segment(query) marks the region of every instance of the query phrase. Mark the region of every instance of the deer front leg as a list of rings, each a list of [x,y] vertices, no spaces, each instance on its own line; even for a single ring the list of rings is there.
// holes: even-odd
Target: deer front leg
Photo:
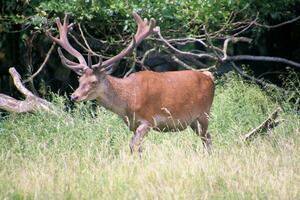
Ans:
[[[143,139],[146,134],[150,129],[150,125],[149,127],[148,123],[141,123],[137,128],[135,131],[135,133],[131,141],[129,146],[130,146],[131,153],[135,152],[136,150],[137,147],[138,149],[138,151],[141,152],[141,144]]]

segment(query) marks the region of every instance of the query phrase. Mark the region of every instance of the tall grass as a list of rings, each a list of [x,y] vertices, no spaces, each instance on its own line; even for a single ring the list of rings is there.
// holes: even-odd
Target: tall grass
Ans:
[[[55,113],[17,114],[12,114],[1,120],[0,127],[0,199],[300,199],[300,123],[299,116],[291,109],[286,109],[280,116],[286,120],[266,136],[257,138],[249,144],[245,144],[240,140],[240,136],[259,124],[263,120],[279,105],[274,98],[270,98],[257,86],[245,82],[236,77],[232,77],[219,83],[217,87],[211,115],[211,121],[209,129],[213,138],[213,154],[208,156],[203,149],[201,141],[190,129],[176,133],[161,133],[152,131],[148,135],[143,145],[144,149],[142,157],[130,154],[128,144],[132,135],[123,122],[115,115],[101,108],[91,109],[91,104],[78,104],[75,109],[64,111],[64,98],[56,97],[54,101],[58,108]]]

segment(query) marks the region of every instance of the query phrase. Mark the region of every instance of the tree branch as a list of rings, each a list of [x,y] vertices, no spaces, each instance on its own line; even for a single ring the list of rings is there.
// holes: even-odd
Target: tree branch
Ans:
[[[14,112],[18,113],[31,112],[38,110],[43,110],[50,111],[54,108],[53,107],[51,103],[43,99],[32,94],[22,83],[20,75],[15,69],[16,68],[10,68],[9,71],[13,79],[15,85],[20,92],[25,95],[25,100],[18,100],[4,94],[0,94],[0,108],[9,112]]]
[[[23,83],[26,83],[31,81],[41,72],[48,60],[56,44],[56,43],[53,42],[50,48],[47,53],[45,58],[43,62],[37,71],[32,75],[30,77],[23,81]]]
[[[280,108],[278,108],[270,114],[268,118],[264,121],[257,127],[252,130],[248,133],[243,136],[243,140],[245,141],[249,141],[259,134],[267,131],[277,126],[280,122],[285,121],[283,120],[275,120],[278,118],[279,114]]]
[[[225,58],[225,57],[221,60],[226,61],[239,61],[243,60],[256,61],[263,61],[274,62],[278,62],[290,65],[295,67],[300,68],[300,64],[296,62],[283,58],[277,57],[262,56],[244,55],[238,55],[236,56],[229,56]]]
[[[261,24],[257,22],[253,23],[256,25],[262,27],[271,29],[272,28],[277,28],[285,25],[288,24],[292,23],[299,20],[300,18],[300,16],[297,17],[292,19],[275,25],[269,25]]]
[[[182,61],[174,55],[171,57],[176,63],[177,63],[183,67],[187,69],[195,71],[193,70],[196,70],[192,67],[188,65],[184,62]]]
[[[218,59],[214,56],[210,54],[206,53],[201,54],[197,54],[189,52],[182,51],[176,48],[167,41],[161,34],[159,27],[157,27],[157,31],[156,29],[158,35],[161,40],[162,41],[173,51],[179,54],[190,56],[196,57],[200,59],[204,58],[213,59],[211,60],[216,60]]]

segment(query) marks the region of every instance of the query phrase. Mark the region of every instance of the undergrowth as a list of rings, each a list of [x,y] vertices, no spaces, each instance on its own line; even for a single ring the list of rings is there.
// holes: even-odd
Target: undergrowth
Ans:
[[[33,114],[11,114],[2,119],[0,123],[0,199],[7,199],[254,199],[300,199],[300,193],[300,123],[299,116],[291,104],[283,102],[282,98],[273,98],[280,93],[274,93],[274,96],[267,95],[262,89],[235,76],[231,76],[218,81],[216,93],[212,109],[209,130],[213,139],[213,153],[209,156],[203,149],[201,141],[190,129],[176,133],[162,133],[151,131],[144,141],[142,157],[130,154],[128,145],[132,134],[118,116],[102,108],[96,108],[90,103],[76,104],[74,109],[65,109],[65,98],[56,96],[53,101],[58,109],[53,113],[40,112]],[[250,143],[246,144],[240,139],[243,135],[258,125],[276,108],[283,105],[280,115],[284,122],[264,136],[260,136]]]

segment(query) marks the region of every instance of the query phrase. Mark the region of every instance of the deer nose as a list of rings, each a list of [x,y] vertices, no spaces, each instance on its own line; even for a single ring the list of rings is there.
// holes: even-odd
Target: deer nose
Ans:
[[[79,97],[73,94],[72,96],[71,94],[71,101],[75,101],[78,100]]]

